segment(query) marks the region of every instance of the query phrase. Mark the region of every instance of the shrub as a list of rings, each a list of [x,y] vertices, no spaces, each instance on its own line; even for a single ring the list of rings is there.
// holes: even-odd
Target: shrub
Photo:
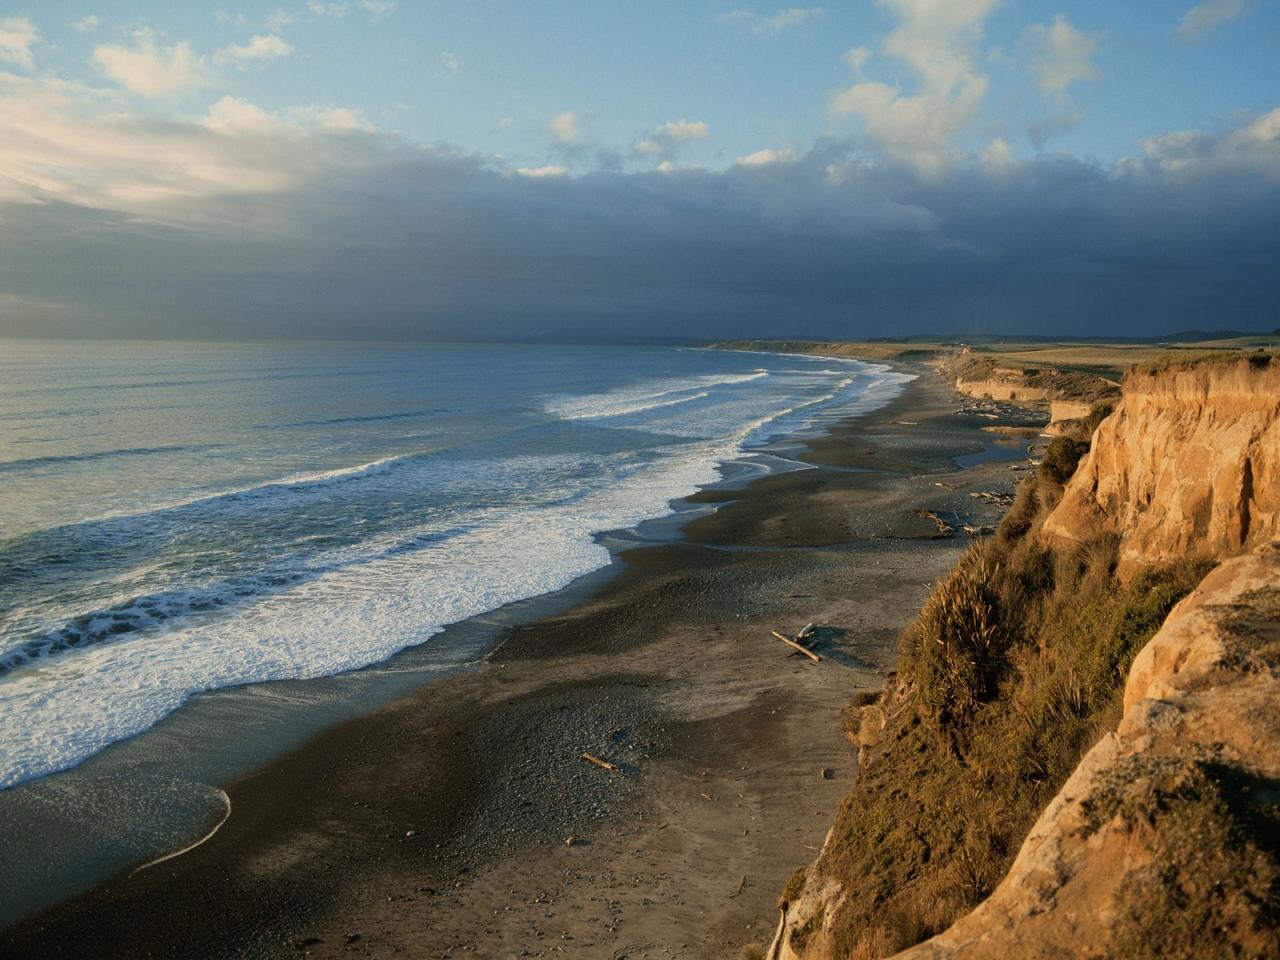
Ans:
[[[1065,484],[1074,473],[1080,459],[1089,449],[1089,442],[1064,436],[1055,438],[1047,447],[1040,468],[1041,474],[1059,485]]]

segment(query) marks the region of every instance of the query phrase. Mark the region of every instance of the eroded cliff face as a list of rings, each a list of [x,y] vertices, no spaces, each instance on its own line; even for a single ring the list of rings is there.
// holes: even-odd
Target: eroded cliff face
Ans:
[[[1118,728],[1093,747],[1033,828],[1005,879],[986,901],[943,933],[898,955],[903,960],[979,960],[985,958],[1280,956],[1280,935],[1274,914],[1278,873],[1274,848],[1280,810],[1280,542],[1222,563],[1175,610],[1133,663],[1125,691],[1125,711]]]
[[[1280,536],[1280,362],[1263,357],[1188,365],[1151,372],[1131,371],[1124,380],[1121,403],[1096,431],[1091,450],[1068,485],[1062,501],[1045,522],[1044,536],[1068,543],[1085,541],[1103,531],[1120,537],[1120,574],[1122,579],[1143,566],[1189,557],[1217,558],[1234,555]]]
[[[1116,571],[1128,590],[1143,592],[1141,570],[1183,560],[1220,561],[1138,652],[1127,672],[1120,724],[1090,748],[1031,828],[1008,869],[990,895],[935,936],[895,956],[912,960],[970,958],[1280,956],[1280,701],[1280,359],[1257,357],[1130,372],[1119,405],[1098,427],[1086,456],[1030,540],[1061,561],[1104,543],[1118,542]],[[781,902],[782,916],[767,955],[770,960],[864,960],[896,954],[890,938],[852,937],[840,921],[860,884],[840,869],[831,834],[817,862],[795,880]],[[921,693],[900,681],[860,715],[868,744],[904,735],[895,721]],[[871,756],[867,781],[890,755]]]

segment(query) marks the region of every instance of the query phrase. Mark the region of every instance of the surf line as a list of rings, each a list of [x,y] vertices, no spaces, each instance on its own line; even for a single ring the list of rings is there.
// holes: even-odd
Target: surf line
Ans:
[[[225,808],[223,816],[215,826],[203,837],[191,844],[183,848],[165,855],[142,865],[131,871],[130,877],[140,872],[154,866],[187,853],[202,845],[214,836],[228,820],[231,814],[232,803],[226,791],[218,789],[217,793],[221,796]]]

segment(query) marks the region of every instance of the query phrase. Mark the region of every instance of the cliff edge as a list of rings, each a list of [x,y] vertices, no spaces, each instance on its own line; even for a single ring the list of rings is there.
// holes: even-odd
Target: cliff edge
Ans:
[[[1091,449],[1067,487],[1062,502],[1045,521],[1044,536],[1070,543],[1079,543],[1105,531],[1120,538],[1119,571],[1122,579],[1141,567],[1189,556],[1216,558],[1235,554],[1280,537],[1280,361],[1264,354],[1238,359],[1132,370],[1125,375],[1121,403],[1099,426]]]
[[[1086,441],[1060,436],[991,539],[973,546],[902,635],[899,669],[875,703],[850,707],[848,731],[859,747],[860,772],[815,863],[798,870],[780,900],[781,915],[768,960],[846,960],[1005,957],[1280,957],[1280,415],[1280,359],[1263,354],[1133,369],[1126,374],[1119,403]]]

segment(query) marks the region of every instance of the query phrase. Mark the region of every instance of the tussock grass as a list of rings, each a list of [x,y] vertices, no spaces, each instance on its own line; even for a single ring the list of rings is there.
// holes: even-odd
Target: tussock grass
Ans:
[[[902,637],[899,669],[877,703],[850,708],[846,726],[863,749],[865,761],[858,783],[843,803],[819,869],[840,879],[847,893],[831,920],[838,957],[883,957],[936,934],[987,896],[1001,879],[1034,820],[1092,744],[1119,720],[1124,678],[1134,655],[1158,628],[1173,605],[1201,579],[1207,566],[1184,564],[1147,572],[1124,585],[1115,576],[1117,541],[1106,537],[1073,549],[1048,549],[1035,535],[1089,444],[1061,437],[1052,444],[1037,474],[1025,481],[994,537],[973,546],[938,587]],[[796,876],[783,899],[804,889],[805,876]]]

